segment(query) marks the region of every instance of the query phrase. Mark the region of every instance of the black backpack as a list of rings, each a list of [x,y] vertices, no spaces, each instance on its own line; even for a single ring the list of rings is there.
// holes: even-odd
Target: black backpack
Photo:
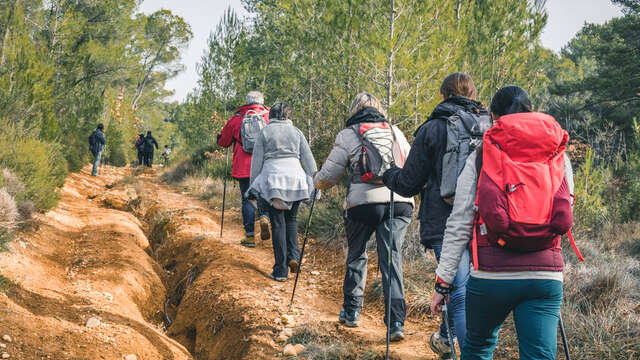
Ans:
[[[362,149],[358,163],[358,168],[362,182],[379,185],[383,185],[382,178],[383,173],[393,166],[403,167],[405,161],[405,157],[400,148],[396,139],[394,130],[388,122],[380,122],[372,123],[366,122],[353,125],[351,127],[362,143]]]
[[[89,150],[93,153],[95,154],[98,150],[98,144],[99,146],[98,140],[98,136],[97,131],[99,130],[94,130],[89,137],[88,142],[89,140]]]

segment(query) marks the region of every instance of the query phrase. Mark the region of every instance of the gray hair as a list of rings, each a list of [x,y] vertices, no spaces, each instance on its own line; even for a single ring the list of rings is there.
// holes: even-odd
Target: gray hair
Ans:
[[[381,104],[379,100],[373,95],[367,92],[363,92],[356,95],[356,96],[350,107],[350,116],[354,115],[361,110],[366,107],[372,107],[379,111],[382,114],[386,116],[386,113]]]
[[[263,94],[259,91],[251,91],[247,94],[246,99],[246,104],[263,104],[264,102],[264,98]]]

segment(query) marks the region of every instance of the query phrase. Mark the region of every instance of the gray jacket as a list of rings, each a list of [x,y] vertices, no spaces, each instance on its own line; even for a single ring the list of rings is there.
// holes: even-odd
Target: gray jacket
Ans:
[[[261,172],[265,161],[271,159],[294,158],[299,159],[307,175],[312,176],[317,170],[317,166],[308,143],[302,132],[292,124],[291,120],[286,120],[270,119],[268,125],[263,129],[261,134],[257,139],[252,153],[252,157],[250,181],[253,183],[255,179]]]
[[[456,274],[460,260],[472,237],[473,225],[473,221],[475,214],[475,203],[477,188],[477,178],[476,160],[477,152],[472,152],[468,158],[464,168],[458,179],[455,198],[452,212],[447,221],[443,242],[443,247],[436,273],[442,280],[450,284],[452,283]],[[574,190],[573,172],[569,158],[565,155],[565,171],[570,193],[573,194]]]
[[[337,184],[346,172],[351,178],[356,171],[360,157],[362,145],[360,140],[351,128],[345,128],[337,135],[334,146],[329,156],[319,172],[314,176],[314,182],[317,189],[327,189]],[[345,209],[365,204],[388,203],[390,198],[390,191],[386,186],[357,182],[350,182],[347,197],[345,204]],[[410,147],[404,135],[397,127],[392,126],[401,149],[405,155],[409,153]],[[395,201],[400,202],[414,203],[413,198],[405,198],[395,193]]]

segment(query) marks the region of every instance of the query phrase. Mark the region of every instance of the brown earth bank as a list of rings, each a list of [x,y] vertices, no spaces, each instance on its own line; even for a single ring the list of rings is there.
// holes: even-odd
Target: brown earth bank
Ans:
[[[284,358],[281,334],[287,328],[314,333],[328,343],[337,342],[349,345],[350,359],[380,359],[386,346],[382,304],[366,303],[360,329],[346,329],[336,322],[340,308],[344,253],[312,243],[308,246],[293,309],[288,307],[293,281],[278,284],[268,278],[273,262],[270,241],[259,243],[256,249],[248,249],[238,245],[243,233],[238,209],[229,209],[223,239],[219,235],[220,211],[160,181],[157,171],[105,167],[101,177],[90,177],[88,168],[70,176],[61,192],[62,198],[57,208],[37,218],[33,229],[18,234],[5,253],[0,253],[0,273],[11,281],[0,296],[0,336],[8,334],[12,342],[0,340],[11,359],[261,359]],[[436,359],[428,348],[428,338],[438,324],[434,318],[409,319],[406,325],[406,341],[391,346],[394,359]],[[370,274],[376,274],[372,263]]]

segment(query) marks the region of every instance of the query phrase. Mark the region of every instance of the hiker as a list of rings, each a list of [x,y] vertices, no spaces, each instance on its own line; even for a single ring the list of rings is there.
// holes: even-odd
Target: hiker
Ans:
[[[144,143],[145,137],[143,133],[141,133],[137,139],[134,145],[137,151],[138,165],[138,166],[142,166],[144,162]]]
[[[164,148],[162,153],[163,161],[163,166],[166,166],[168,163],[169,157],[172,151],[171,149],[168,145],[164,145]]]
[[[452,73],[445,78],[440,89],[443,100],[433,111],[425,123],[418,128],[414,135],[415,139],[406,162],[403,168],[393,168],[384,173],[384,182],[390,189],[403,196],[410,197],[419,194],[421,198],[420,219],[420,241],[427,251],[430,247],[439,262],[446,222],[451,212],[457,178],[465,163],[466,157],[481,140],[484,132],[490,125],[491,121],[488,113],[476,99],[476,90],[471,76],[461,73]],[[469,277],[468,253],[464,252],[463,257],[453,283],[455,289],[450,296],[449,311],[449,327],[452,331],[452,338],[462,342],[465,335],[465,285]],[[429,341],[431,349],[443,359],[449,358],[451,354],[446,325],[443,318],[440,329],[432,334]]]
[[[312,175],[318,170],[307,140],[301,131],[292,124],[291,117],[291,108],[284,102],[277,102],[271,106],[269,114],[269,122],[255,142],[253,150],[251,167],[250,188],[244,198],[250,198],[254,194],[261,197],[265,202],[271,224],[271,233],[275,262],[270,278],[277,281],[286,281],[288,277],[288,272],[296,273],[299,267],[300,255],[298,245],[297,222],[297,213],[301,201],[310,199],[313,191]]]
[[[269,108],[263,105],[264,97],[260,91],[250,91],[246,97],[246,104],[237,109],[235,113],[227,122],[218,136],[217,144],[222,147],[227,148],[233,145],[232,177],[239,182],[242,199],[242,214],[245,238],[241,240],[241,244],[248,247],[255,247],[255,241],[254,231],[256,214],[254,207],[245,196],[250,184],[250,179],[252,151],[255,141],[262,129],[269,122]],[[262,241],[270,238],[268,213],[259,213],[259,220]],[[245,128],[251,131],[243,131],[243,124],[247,125]],[[245,140],[243,145],[243,134]]]
[[[436,288],[430,309],[435,315],[441,311],[441,303],[448,293],[460,263],[469,261],[464,255],[471,242],[473,266],[467,286],[466,303],[466,337],[461,347],[462,359],[491,359],[497,343],[499,330],[507,316],[512,312],[519,342],[520,359],[556,359],[557,341],[557,330],[562,300],[563,260],[560,243],[561,235],[568,232],[572,224],[571,195],[573,191],[573,177],[570,163],[564,152],[570,137],[550,115],[533,112],[527,92],[516,86],[505,86],[493,96],[490,109],[495,125],[486,132],[484,142],[468,159],[459,180],[452,213],[448,219],[440,262],[437,268]]]
[[[347,238],[348,250],[343,288],[344,302],[338,320],[348,327],[357,327],[360,323],[359,315],[362,309],[367,275],[367,242],[375,231],[379,264],[382,276],[385,301],[391,301],[390,328],[392,341],[401,341],[404,337],[404,325],[406,309],[402,272],[402,248],[405,234],[413,213],[413,199],[395,195],[394,214],[390,214],[390,192],[381,182],[375,183],[367,182],[371,174],[361,169],[364,152],[363,133],[370,129],[383,135],[381,140],[393,145],[386,148],[399,147],[400,155],[408,153],[410,147],[403,133],[395,127],[391,126],[378,99],[369,93],[363,92],[356,96],[350,107],[350,116],[346,122],[345,127],[336,137],[335,144],[322,168],[314,177],[316,189],[327,189],[339,183],[346,171],[349,182],[344,214],[344,221]],[[389,247],[392,253],[391,269],[387,264]],[[393,220],[393,243],[390,243],[390,226]],[[377,147],[374,151],[379,152],[381,148]],[[390,282],[391,293],[388,292]]]
[[[90,150],[94,157],[93,166],[91,176],[98,176],[98,170],[106,144],[106,139],[104,133],[104,124],[98,124],[97,129],[93,131],[89,138]]]
[[[157,150],[159,146],[156,140],[152,135],[152,131],[148,131],[143,143],[144,151],[144,164],[148,167],[152,167],[154,154],[154,145]]]

